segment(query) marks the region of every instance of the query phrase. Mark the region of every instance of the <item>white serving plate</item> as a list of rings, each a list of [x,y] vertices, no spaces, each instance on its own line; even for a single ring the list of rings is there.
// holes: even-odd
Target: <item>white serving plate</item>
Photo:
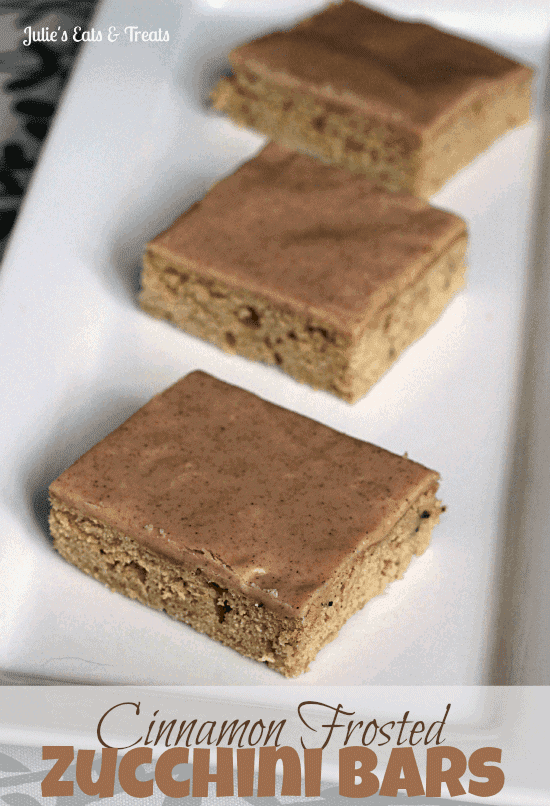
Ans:
[[[522,318],[536,186],[539,125],[532,124],[507,135],[446,186],[434,201],[467,217],[471,231],[469,284],[425,337],[411,348],[363,400],[353,406],[297,383],[275,369],[227,355],[142,313],[136,305],[137,269],[143,245],[221,176],[258,150],[264,139],[238,129],[203,103],[233,44],[303,15],[322,4],[311,0],[266,4],[229,0],[123,4],[108,0],[93,24],[105,37],[86,46],[41,159],[2,268],[0,332],[2,387],[6,398],[0,430],[0,518],[0,665],[5,683],[31,676],[35,679],[88,683],[244,685],[482,684],[491,680],[495,669],[490,638],[503,587],[498,562],[504,540],[503,509],[506,499],[521,351]],[[197,367],[352,435],[402,453],[442,472],[441,496],[449,508],[426,554],[413,562],[404,580],[356,614],[299,680],[289,681],[154,611],[112,593],[67,564],[53,551],[46,527],[48,484],[70,463],[156,393]],[[548,9],[534,2],[520,8],[512,28],[488,7],[485,13],[464,12],[459,21],[451,0],[442,7],[419,3],[407,13],[420,14],[542,65],[550,24]],[[170,42],[108,42],[105,35],[111,25],[122,31],[126,25],[169,32]]]

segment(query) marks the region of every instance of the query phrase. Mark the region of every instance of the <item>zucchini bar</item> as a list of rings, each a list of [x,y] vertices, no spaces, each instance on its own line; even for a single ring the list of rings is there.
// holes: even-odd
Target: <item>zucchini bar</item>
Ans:
[[[426,199],[506,131],[529,120],[533,70],[482,45],[445,32],[427,24],[394,19],[351,0],[343,0],[288,30],[275,32],[232,50],[230,57],[233,73],[218,84],[213,94],[214,106],[240,125],[258,130],[281,144],[311,153],[326,161],[368,174],[392,190],[403,188]]]
[[[405,571],[413,554],[424,552],[442,508],[436,498],[439,474],[411,460],[350,437],[197,371],[153,398],[133,416],[74,463],[50,487],[51,510],[50,525],[55,547],[67,560],[116,591],[166,613],[241,653],[291,677],[304,673],[321,647],[333,639],[350,616]]]
[[[420,337],[438,317],[464,282],[464,257],[467,241],[466,225],[457,215],[437,209],[405,193],[391,193],[361,176],[271,144],[215,186],[168,229],[148,244],[143,261],[141,305],[144,310],[212,343],[226,351],[275,365],[296,379],[352,402],[364,395],[411,343]]]

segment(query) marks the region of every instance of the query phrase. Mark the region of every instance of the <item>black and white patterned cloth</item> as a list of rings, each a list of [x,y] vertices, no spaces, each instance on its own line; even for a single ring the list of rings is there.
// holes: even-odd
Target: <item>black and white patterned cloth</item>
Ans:
[[[59,25],[64,29],[72,29],[76,24],[86,28],[99,0],[19,0],[0,0],[0,259],[3,253],[31,176],[77,54],[78,44],[69,37],[67,42],[52,42],[32,41],[26,45],[25,29],[31,26],[36,33],[46,28],[53,30]]]

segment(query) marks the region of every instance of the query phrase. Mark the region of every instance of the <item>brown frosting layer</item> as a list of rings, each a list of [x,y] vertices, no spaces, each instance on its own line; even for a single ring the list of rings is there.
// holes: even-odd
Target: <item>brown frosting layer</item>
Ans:
[[[458,216],[436,209],[406,193],[391,193],[375,186],[371,180],[270,143],[260,154],[214,186],[201,201],[184,213],[168,230],[155,238],[147,248],[168,258],[183,273],[191,267],[206,277],[220,280],[235,288],[243,287],[297,313],[313,317],[358,339],[372,315],[421,275],[457,238],[466,235],[466,225]]]
[[[243,66],[258,74],[280,83],[373,115],[418,134],[448,115],[462,103],[468,103],[508,81],[531,78],[532,70],[480,44],[452,35],[426,24],[400,21],[370,9],[352,0],[343,0],[287,31],[276,32],[233,50],[230,59],[236,69]]]
[[[50,486],[50,496],[131,537],[149,549],[192,568],[205,569],[219,584],[235,586],[272,609],[297,616],[303,613],[312,594],[321,589],[328,577],[350,554],[382,540],[420,494],[437,483],[438,474],[410,460],[345,435],[200,372],[194,372],[154,398],[116,430],[78,460]]]

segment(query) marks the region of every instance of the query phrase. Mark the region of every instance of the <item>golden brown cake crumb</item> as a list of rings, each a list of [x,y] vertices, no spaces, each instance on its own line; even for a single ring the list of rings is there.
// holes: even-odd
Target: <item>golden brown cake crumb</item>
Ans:
[[[226,351],[274,364],[300,381],[331,392],[351,402],[364,395],[409,344],[422,335],[437,318],[464,281],[464,255],[467,239],[466,226],[460,218],[404,193],[389,193],[366,178],[272,144],[215,186],[168,229],[149,244],[144,259],[141,300],[143,309],[217,345]]]
[[[284,145],[304,150],[327,161],[371,175],[391,189],[405,188],[426,198],[506,131],[528,120],[533,70],[481,45],[423,23],[399,21],[350,0],[342,0],[286,31],[275,32],[235,49],[229,56],[234,73],[220,82],[213,95],[214,105],[241,125],[253,128]]]
[[[389,582],[403,574],[413,554],[424,552],[442,507],[435,497],[439,474],[407,459],[350,437],[196,371],[157,396],[63,473],[50,487],[52,507],[50,522],[56,548],[71,562],[118,591],[165,612],[248,656],[264,662],[289,677],[303,673],[322,646],[334,638],[346,620]]]

